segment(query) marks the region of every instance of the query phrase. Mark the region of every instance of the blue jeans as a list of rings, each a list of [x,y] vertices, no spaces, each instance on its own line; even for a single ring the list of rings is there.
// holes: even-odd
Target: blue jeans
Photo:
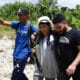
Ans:
[[[24,59],[18,59],[14,58],[13,62],[14,61],[13,65],[14,67],[12,74],[11,80],[28,80],[28,79],[23,72],[25,68],[26,62],[28,60]]]

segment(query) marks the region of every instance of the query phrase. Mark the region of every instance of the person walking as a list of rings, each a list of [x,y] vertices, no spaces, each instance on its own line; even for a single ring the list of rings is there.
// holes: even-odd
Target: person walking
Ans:
[[[53,21],[54,27],[56,31],[59,35],[58,42],[57,40],[58,44],[57,42],[58,46],[57,44],[58,48],[59,56],[59,61],[58,59],[59,63],[57,64],[59,64],[59,68],[61,76],[58,77],[58,80],[69,80],[71,76],[73,79],[74,80],[80,80],[80,31],[69,26],[69,25],[66,18],[62,14],[58,14],[54,17]]]
[[[11,26],[11,28],[16,30],[16,33],[15,46],[13,54],[13,67],[14,65],[13,70],[11,80],[28,80],[28,79],[23,72],[24,71],[27,60],[31,53],[29,42],[30,37],[29,32],[30,26],[33,34],[35,32],[38,30],[36,26],[32,24],[31,26],[31,23],[29,21],[29,13],[28,9],[24,8],[20,8],[17,13],[19,20],[20,21],[8,21],[1,19],[0,20],[0,24],[8,26]]]
[[[37,34],[35,42],[36,42],[36,44],[33,50],[32,51],[37,53],[33,53],[36,54],[37,58],[38,62],[37,60],[38,64],[36,62],[35,66],[35,70],[33,76],[33,80],[43,80],[45,77],[45,80],[55,80],[56,77],[57,79],[58,69],[57,62],[55,54],[55,50],[54,45],[55,47],[54,40],[54,36],[52,30],[52,23],[50,19],[48,18],[50,17],[44,16],[43,16],[39,18],[38,21],[39,32],[37,33],[35,34]]]

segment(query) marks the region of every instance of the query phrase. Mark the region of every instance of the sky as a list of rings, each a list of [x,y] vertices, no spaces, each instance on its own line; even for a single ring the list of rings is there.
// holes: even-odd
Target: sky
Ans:
[[[75,8],[76,5],[79,4],[80,4],[80,0],[58,0],[58,4],[56,4],[60,7],[64,7]],[[24,1],[29,2],[29,1],[35,3],[39,1],[37,0],[0,0],[0,6],[5,4],[6,3],[12,3],[16,1],[20,1],[20,2]]]
[[[75,8],[78,3],[80,6],[80,0],[58,0],[58,6],[62,7],[62,6],[66,7],[66,6],[72,9],[73,8]]]

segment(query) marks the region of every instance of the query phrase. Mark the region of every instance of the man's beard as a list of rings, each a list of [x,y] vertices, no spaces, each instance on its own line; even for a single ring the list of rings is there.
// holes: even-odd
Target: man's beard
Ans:
[[[66,27],[64,27],[63,31],[60,32],[61,37],[62,36],[65,35],[66,31],[67,31]]]

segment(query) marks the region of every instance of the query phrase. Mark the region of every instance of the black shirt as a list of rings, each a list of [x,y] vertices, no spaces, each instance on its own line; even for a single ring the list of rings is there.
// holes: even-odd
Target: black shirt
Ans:
[[[80,31],[72,28],[71,30],[67,32],[62,36],[59,37],[59,43],[58,43],[60,51],[60,65],[62,69],[66,69],[73,61],[76,57],[79,51],[78,50],[77,46],[80,45]]]

